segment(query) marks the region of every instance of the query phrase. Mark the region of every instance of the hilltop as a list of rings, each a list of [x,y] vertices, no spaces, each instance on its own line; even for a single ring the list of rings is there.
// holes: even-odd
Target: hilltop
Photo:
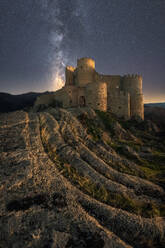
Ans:
[[[0,227],[1,233],[0,247],[52,247],[67,248],[75,247],[79,248],[92,247],[101,248],[116,247],[135,247],[142,248],[165,247],[165,141],[162,135],[164,132],[165,110],[161,109],[161,118],[155,123],[152,119],[157,112],[152,112],[152,108],[147,107],[145,114],[145,121],[139,122],[133,120],[125,121],[111,114],[87,108],[72,108],[68,109],[56,108],[47,108],[39,112],[33,112],[19,111],[0,114],[0,179],[1,183],[0,192]]]
[[[162,103],[146,103],[145,106],[148,107],[158,107],[165,108],[165,102],[160,102]]]

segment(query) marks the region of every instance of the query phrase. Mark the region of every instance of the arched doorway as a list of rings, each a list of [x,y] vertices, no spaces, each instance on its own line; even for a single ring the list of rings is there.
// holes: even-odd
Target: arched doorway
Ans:
[[[85,107],[86,105],[85,97],[84,96],[80,96],[79,99],[79,106],[81,107]]]

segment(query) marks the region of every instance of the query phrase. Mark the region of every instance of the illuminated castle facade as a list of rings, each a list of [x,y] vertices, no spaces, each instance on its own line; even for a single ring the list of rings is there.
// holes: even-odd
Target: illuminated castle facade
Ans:
[[[144,119],[144,109],[142,89],[142,77],[138,75],[128,75],[124,76],[116,75],[103,75],[96,72],[95,67],[95,61],[90,58],[82,58],[77,60],[77,67],[73,67],[69,66],[66,67],[66,79],[65,86],[61,89],[55,92],[52,98],[57,102],[60,103],[63,108],[80,107],[91,107],[91,108],[103,111],[109,111],[115,114],[119,117],[122,117],[126,119],[137,118]],[[37,99],[36,104],[42,104],[42,101],[44,101],[44,96]],[[50,96],[46,96],[50,99]]]

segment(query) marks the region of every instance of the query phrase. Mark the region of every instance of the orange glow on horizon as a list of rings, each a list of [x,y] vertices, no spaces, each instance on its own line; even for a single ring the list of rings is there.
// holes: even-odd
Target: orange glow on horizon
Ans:
[[[144,103],[164,103],[165,101],[165,96],[158,96],[154,95],[156,96],[144,96]]]
[[[152,91],[150,90],[152,89],[147,89],[146,91],[146,89],[142,92],[144,92],[144,103],[164,103],[165,101],[165,93],[162,89],[162,92],[160,89],[156,89]]]

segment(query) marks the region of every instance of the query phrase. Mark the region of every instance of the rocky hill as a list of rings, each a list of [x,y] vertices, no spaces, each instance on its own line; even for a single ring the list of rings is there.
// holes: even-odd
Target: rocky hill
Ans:
[[[22,111],[0,114],[0,231],[0,247],[10,247],[15,248],[19,247],[86,248],[92,247],[101,248],[110,248],[135,247],[140,248],[165,247],[165,139],[161,134],[165,132],[163,123],[154,123],[149,112],[146,112],[146,118],[145,122],[123,121],[110,114],[90,109],[70,109],[50,108],[38,113]]]

